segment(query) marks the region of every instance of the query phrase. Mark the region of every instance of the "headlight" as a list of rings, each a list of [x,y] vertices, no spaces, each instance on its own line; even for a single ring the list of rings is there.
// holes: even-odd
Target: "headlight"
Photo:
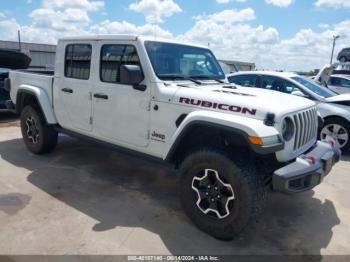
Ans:
[[[281,143],[280,139],[278,135],[273,135],[275,136],[264,137],[262,138],[264,145],[272,145],[276,144]]]
[[[283,121],[282,126],[282,136],[285,141],[289,141],[293,138],[295,130],[294,124],[292,119],[290,117],[286,117]]]

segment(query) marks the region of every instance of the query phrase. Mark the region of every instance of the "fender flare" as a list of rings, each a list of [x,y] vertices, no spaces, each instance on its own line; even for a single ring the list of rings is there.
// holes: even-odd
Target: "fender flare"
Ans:
[[[279,135],[278,131],[273,127],[264,125],[263,121],[258,121],[260,120],[235,115],[231,115],[215,112],[200,112],[196,111],[187,115],[178,128],[172,138],[169,148],[165,151],[164,158],[169,161],[173,158],[182,140],[190,131],[196,125],[212,127],[237,134],[242,139],[247,143],[252,151],[261,155],[273,153],[283,149],[284,147],[284,143],[277,144],[269,146],[258,146],[254,145],[249,142],[248,136],[257,136],[261,137],[273,135]],[[253,123],[260,127],[260,130],[254,130],[254,126]]]
[[[34,86],[26,85],[20,85],[17,92],[16,101],[16,111],[20,107],[19,103],[21,102],[20,97],[24,94],[28,94],[34,96],[37,100],[45,118],[47,123],[50,124],[57,124],[57,120],[55,115],[54,113],[53,106],[46,92],[42,89]]]

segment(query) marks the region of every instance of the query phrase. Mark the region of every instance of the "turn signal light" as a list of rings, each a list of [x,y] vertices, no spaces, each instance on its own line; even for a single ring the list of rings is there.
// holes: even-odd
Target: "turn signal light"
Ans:
[[[248,137],[249,140],[252,144],[261,146],[264,145],[262,138],[259,137],[249,136]]]

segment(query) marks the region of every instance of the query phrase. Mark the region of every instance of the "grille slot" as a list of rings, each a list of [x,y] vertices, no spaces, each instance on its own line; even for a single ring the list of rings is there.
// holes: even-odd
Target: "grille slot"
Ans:
[[[301,112],[297,113],[292,116],[294,123],[296,131],[295,130],[294,145],[294,151],[295,151],[299,149],[308,143],[312,140],[317,136],[317,110],[314,108]]]

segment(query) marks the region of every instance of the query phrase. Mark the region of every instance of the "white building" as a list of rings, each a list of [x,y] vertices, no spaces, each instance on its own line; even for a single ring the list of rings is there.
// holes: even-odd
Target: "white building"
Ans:
[[[251,71],[255,70],[256,66],[255,63],[247,62],[236,61],[230,60],[220,60],[219,58],[219,62],[225,74],[234,73],[234,72],[243,71]]]

